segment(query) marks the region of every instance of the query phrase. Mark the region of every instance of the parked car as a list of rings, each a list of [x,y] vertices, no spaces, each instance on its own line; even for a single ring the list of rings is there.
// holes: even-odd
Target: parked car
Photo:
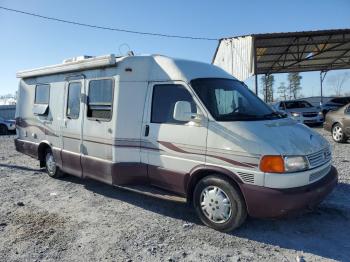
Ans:
[[[350,136],[350,103],[334,111],[330,111],[326,116],[326,118],[324,124],[324,129],[331,131],[332,135],[334,141],[339,142],[339,143],[346,142]]]
[[[319,107],[315,107],[313,106],[308,102],[304,100],[292,100],[288,101],[282,101],[274,103],[273,106],[276,111],[283,112],[293,119],[301,123],[308,124],[322,124],[324,120],[323,114],[322,113]]]
[[[342,107],[347,104],[350,103],[350,97],[337,97],[331,99],[327,102],[325,103],[321,106],[322,108],[323,115],[326,116],[326,114],[330,111],[335,110],[341,107]]]
[[[38,159],[41,166],[45,167],[49,176],[57,179],[64,172],[83,178],[91,178],[113,185],[145,193],[146,188],[158,187],[164,191],[160,195],[179,197],[192,204],[202,222],[219,231],[230,231],[240,226],[248,215],[255,217],[277,217],[316,206],[332,191],[337,182],[337,172],[331,163],[331,149],[327,140],[311,129],[275,112],[238,80],[218,67],[208,64],[156,55],[117,57],[109,55],[72,61],[57,65],[19,72],[19,97],[16,114],[17,134],[15,145],[18,151]]]
[[[10,132],[15,130],[15,120],[7,120],[1,117],[0,118],[0,135],[2,135],[10,133]]]

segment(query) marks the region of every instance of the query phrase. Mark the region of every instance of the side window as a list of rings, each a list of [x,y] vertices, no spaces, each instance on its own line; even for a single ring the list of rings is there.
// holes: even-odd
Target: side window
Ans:
[[[164,84],[160,85],[155,85],[153,88],[152,109],[151,112],[151,123],[166,123],[181,124],[185,123],[183,122],[173,119],[173,113],[176,102],[181,101],[187,101],[191,103],[191,110],[193,114],[197,112],[196,106],[194,102],[190,93],[186,89],[186,88],[181,85],[175,84]]]
[[[50,85],[46,84],[37,84],[35,90],[35,99],[34,103],[37,104],[44,104],[48,105],[49,104],[50,90]]]
[[[113,89],[113,79],[102,79],[100,80],[91,80],[89,83],[88,100],[87,117],[98,119],[106,120],[110,120],[112,116]]]
[[[66,116],[70,118],[75,119],[79,118],[80,110],[80,103],[81,87],[81,83],[79,82],[73,82],[69,84],[68,89],[67,103]]]

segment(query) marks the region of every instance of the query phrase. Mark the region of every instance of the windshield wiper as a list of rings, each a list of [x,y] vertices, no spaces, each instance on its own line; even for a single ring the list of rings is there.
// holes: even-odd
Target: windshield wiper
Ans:
[[[274,116],[280,118],[285,118],[286,116],[286,114],[281,113],[277,112],[273,111],[275,112],[272,112],[268,114],[264,114],[262,117],[266,119],[273,119]]]
[[[251,120],[255,120],[260,118],[261,120],[261,116],[254,115],[242,113],[230,113],[232,114],[223,115],[219,117],[219,121],[234,121]]]

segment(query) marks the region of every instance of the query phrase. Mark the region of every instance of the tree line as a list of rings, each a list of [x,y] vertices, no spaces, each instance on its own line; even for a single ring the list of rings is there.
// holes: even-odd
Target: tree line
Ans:
[[[277,89],[277,94],[279,95],[279,99],[283,100],[287,100],[300,98],[301,94],[300,95],[301,87],[301,82],[302,76],[298,73],[289,73],[288,76],[288,83],[286,86],[285,82],[281,82],[278,88]],[[263,83],[263,87],[261,90],[262,95],[264,96],[264,100],[268,102],[273,102],[274,100],[274,87],[273,87],[275,80],[273,75],[263,75],[261,78],[261,82]]]
[[[276,94],[278,95],[278,100],[288,100],[297,99],[302,97],[301,92],[301,82],[302,76],[298,73],[288,73],[288,80],[287,85],[285,82],[281,82],[277,88]],[[327,89],[326,88],[332,92],[329,96],[336,96],[334,97],[343,96],[350,96],[350,92],[346,92],[344,89],[350,79],[350,72],[348,71],[346,72],[342,72],[335,75],[329,76],[326,82],[328,86],[323,89]],[[263,87],[260,92],[263,96],[265,101],[272,102],[276,100],[274,96],[275,92],[274,87],[275,80],[273,75],[262,75],[261,80]]]

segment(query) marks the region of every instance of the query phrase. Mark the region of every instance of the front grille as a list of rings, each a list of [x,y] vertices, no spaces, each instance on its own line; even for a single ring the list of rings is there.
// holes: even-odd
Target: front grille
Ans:
[[[249,174],[240,172],[238,172],[238,174],[245,183],[255,184],[254,183],[254,176],[253,174]]]
[[[303,115],[305,117],[316,117],[318,114],[319,113],[311,112],[304,112]]]
[[[325,148],[325,149],[319,151],[315,153],[311,154],[307,156],[311,169],[312,168],[319,166],[331,160],[331,152],[329,148]]]
[[[317,180],[325,176],[329,171],[331,167],[332,166],[327,166],[327,167],[314,173],[310,174],[309,178],[309,182],[312,182]]]

